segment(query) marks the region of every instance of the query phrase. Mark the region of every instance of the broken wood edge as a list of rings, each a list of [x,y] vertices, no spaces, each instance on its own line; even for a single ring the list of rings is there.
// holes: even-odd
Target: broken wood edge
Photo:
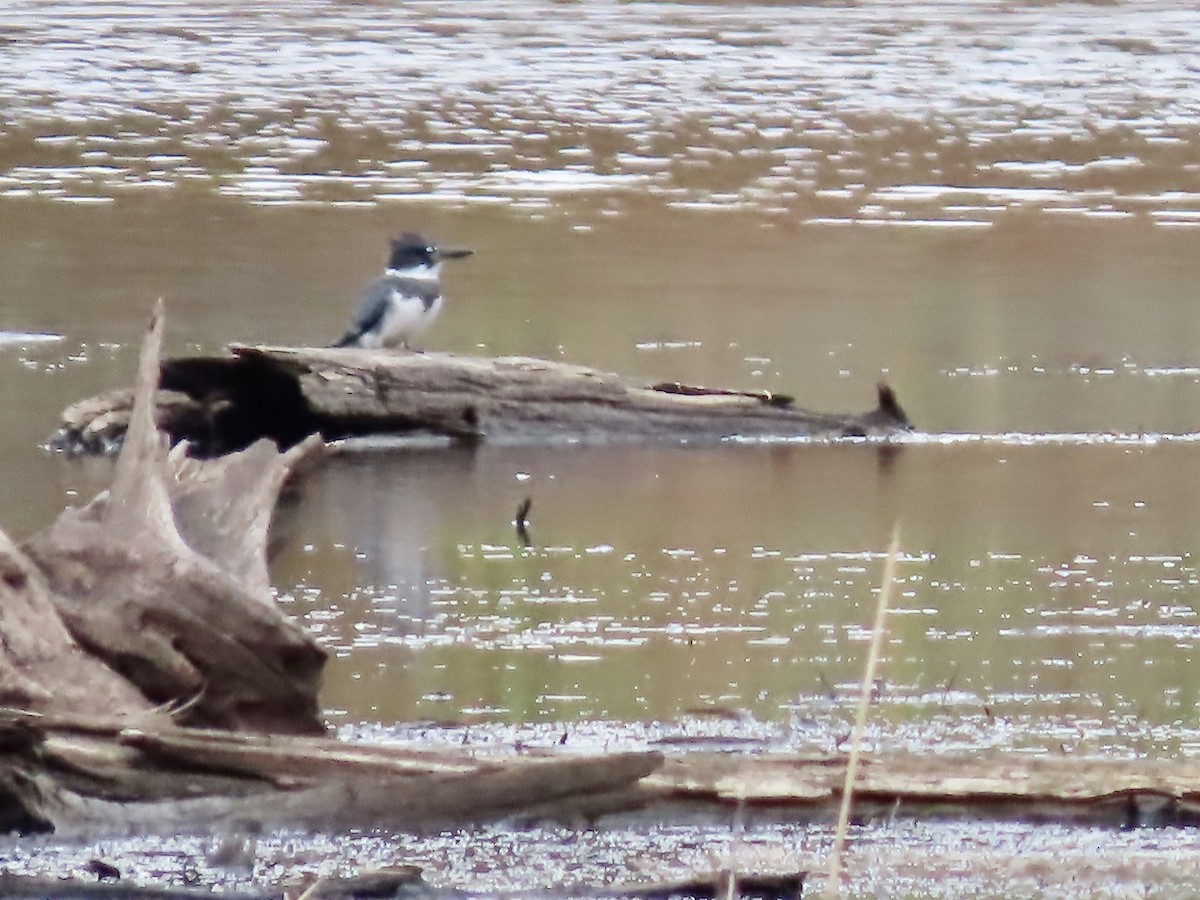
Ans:
[[[186,546],[176,527],[167,488],[167,468],[165,448],[154,417],[154,401],[159,381],[161,350],[165,317],[163,303],[160,298],[155,304],[139,353],[139,363],[128,430],[117,460],[104,514],[107,524],[118,534],[131,534],[147,528],[157,537],[181,552]]]

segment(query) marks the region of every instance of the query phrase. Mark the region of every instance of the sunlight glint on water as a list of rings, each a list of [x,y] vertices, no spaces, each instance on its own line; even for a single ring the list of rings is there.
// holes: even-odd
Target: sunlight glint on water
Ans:
[[[875,382],[890,382],[917,430],[894,443],[730,442],[718,448],[400,448],[335,458],[300,484],[277,518],[274,578],[281,599],[333,653],[325,701],[343,736],[471,745],[492,752],[562,740],[582,749],[658,746],[832,750],[847,729],[887,536],[900,520],[905,554],[869,748],[1166,756],[1197,753],[1197,438],[1200,434],[1200,259],[1199,82],[1194,75],[1199,13],[1182,3],[561,4],[447,3],[46,3],[17,0],[0,15],[0,400],[3,527],[20,539],[107,483],[111,462],[58,460],[38,450],[65,404],[129,382],[150,303],[165,298],[171,353],[215,352],[231,341],[323,345],[341,333],[354,292],[378,270],[387,236],[414,226],[477,252],[447,277],[448,302],[428,347],[474,353],[540,355],[661,380],[787,393],[811,409],[861,412],[873,403]],[[1071,867],[1072,893],[1094,897],[1199,878],[1186,831],[1128,835],[1014,826],[962,829],[894,823],[861,833],[855,885],[862,893],[1036,894]],[[565,866],[594,881],[700,864],[731,833],[724,827],[640,835],[489,832],[430,841],[375,835],[338,842],[267,838],[255,876],[417,858],[449,886],[515,888],[562,881]],[[749,842],[786,868],[820,863],[821,829],[758,831]],[[205,867],[203,847],[164,845],[134,873],[180,883],[187,865],[203,868],[204,884],[245,884]],[[56,874],[122,846],[8,849],[5,866]],[[534,499],[528,549],[510,524],[525,497]]]

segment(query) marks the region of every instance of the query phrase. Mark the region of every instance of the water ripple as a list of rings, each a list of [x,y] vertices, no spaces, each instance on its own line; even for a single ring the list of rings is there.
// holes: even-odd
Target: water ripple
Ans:
[[[1200,136],[1195,114],[1200,102],[1188,36],[1200,28],[1200,12],[1181,5],[1134,2],[1115,6],[910,4],[691,7],[673,4],[558,4],[533,17],[525,4],[500,0],[460,5],[413,3],[385,8],[325,2],[274,3],[139,4],[135,16],[123,3],[9,3],[0,35],[6,48],[0,95],[9,116],[0,140],[0,196],[82,201],[193,183],[251,203],[371,202],[390,197],[450,204],[504,202],[579,203],[579,192],[602,193],[624,203],[645,196],[692,209],[748,208],[822,224],[975,228],[1033,210],[1076,219],[1123,218],[1176,229],[1200,223],[1200,205],[1175,176]]]

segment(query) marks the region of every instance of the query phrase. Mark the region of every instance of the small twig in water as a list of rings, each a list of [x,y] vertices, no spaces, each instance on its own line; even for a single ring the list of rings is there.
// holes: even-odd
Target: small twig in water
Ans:
[[[867,712],[875,683],[875,674],[881,650],[899,550],[900,527],[898,523],[893,531],[878,599],[870,646],[862,681],[843,788],[837,828],[831,855],[826,890],[826,895],[835,895],[840,892],[842,858],[847,834],[854,787]]]
[[[831,701],[836,700],[836,690],[827,678],[823,670],[818,668],[816,674],[824,690],[826,697]]]
[[[98,882],[120,880],[121,876],[120,870],[116,866],[97,858],[89,860],[83,867],[83,870],[96,876]]]
[[[946,710],[948,708],[947,699],[956,682],[959,672],[960,666],[957,662],[952,672],[943,689],[940,705]]]
[[[532,498],[527,496],[518,507],[514,523],[518,537],[527,548],[533,545],[528,531],[528,515],[532,505]]]

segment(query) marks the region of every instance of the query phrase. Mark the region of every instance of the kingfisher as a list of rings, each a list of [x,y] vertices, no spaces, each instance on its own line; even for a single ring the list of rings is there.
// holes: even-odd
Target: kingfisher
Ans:
[[[439,280],[441,261],[463,258],[472,254],[472,250],[441,248],[420,234],[408,232],[392,240],[390,255],[384,274],[366,287],[358,301],[353,326],[332,346],[374,349],[400,347],[409,348],[409,342],[425,330],[440,312],[443,302]]]

